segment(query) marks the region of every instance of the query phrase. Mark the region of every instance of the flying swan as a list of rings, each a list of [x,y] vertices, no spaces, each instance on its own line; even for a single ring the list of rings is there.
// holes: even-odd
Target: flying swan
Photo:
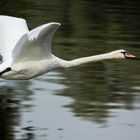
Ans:
[[[0,51],[2,58],[2,62],[0,66],[0,78],[7,79],[13,79],[15,80],[20,79],[18,80],[30,79],[41,75],[51,70],[58,68],[67,68],[71,67],[90,62],[94,62],[102,60],[110,59],[129,58],[134,58],[135,56],[128,53],[124,50],[118,50],[103,54],[99,55],[92,56],[80,58],[73,60],[69,61],[61,59],[52,54],[51,49],[51,45],[53,36],[56,31],[60,25],[60,23],[54,22],[42,25],[30,31],[28,29],[25,19],[7,16],[0,16]]]

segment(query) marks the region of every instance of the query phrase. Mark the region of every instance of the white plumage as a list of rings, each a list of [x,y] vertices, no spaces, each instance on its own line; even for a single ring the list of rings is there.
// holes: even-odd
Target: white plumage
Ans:
[[[2,63],[0,66],[0,77],[6,79],[30,79],[45,73],[53,69],[61,67],[61,68],[65,68],[74,66],[79,65],[83,63],[85,63],[102,60],[106,59],[119,58],[131,58],[135,56],[129,54],[124,50],[119,50],[104,54],[100,55],[93,56],[81,58],[75,60],[67,61],[59,58],[55,56],[51,53],[51,44],[53,36],[56,31],[60,25],[60,23],[53,22],[46,24],[40,26],[30,31],[29,31],[25,20],[21,18],[12,17],[8,16],[0,16],[0,52],[2,56]]]
[[[21,37],[25,34],[29,32],[28,28],[27,27],[26,21],[24,19],[12,17],[6,16],[0,16],[0,50],[2,54],[4,62],[5,61],[9,61],[9,59],[12,59],[12,51],[16,45],[16,44]]]

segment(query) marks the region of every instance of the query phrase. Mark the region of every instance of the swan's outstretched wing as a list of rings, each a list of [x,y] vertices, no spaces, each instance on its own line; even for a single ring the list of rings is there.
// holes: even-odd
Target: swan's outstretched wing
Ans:
[[[60,23],[53,22],[51,23],[45,24],[36,28],[32,30],[28,33],[23,36],[22,37],[19,42],[18,42],[16,47],[14,48],[13,53],[13,63],[15,63],[21,61],[38,60],[44,58],[49,58],[49,57],[51,53],[51,44],[53,36],[55,32],[58,28],[60,25]]]
[[[6,62],[11,63],[12,59],[12,51],[16,45],[19,39],[26,33],[28,33],[28,29],[26,23],[26,21],[24,19],[18,18],[7,16],[0,16],[0,53],[3,58],[3,61]]]

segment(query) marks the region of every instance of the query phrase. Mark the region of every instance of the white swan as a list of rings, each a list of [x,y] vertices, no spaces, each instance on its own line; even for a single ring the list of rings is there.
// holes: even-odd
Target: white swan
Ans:
[[[20,18],[13,17],[7,16],[0,16],[0,50],[3,62],[0,66],[0,77],[6,79],[30,79],[36,77],[49,71],[53,69],[60,68],[66,68],[79,65],[85,63],[108,59],[130,58],[136,57],[130,54],[129,54],[124,50],[119,50],[111,52],[104,54],[86,57],[73,60],[69,61],[64,60],[57,57],[51,53],[51,44],[53,36],[55,32],[58,28],[60,25],[60,23],[53,22],[46,24],[40,26],[30,31],[29,31],[25,20]]]

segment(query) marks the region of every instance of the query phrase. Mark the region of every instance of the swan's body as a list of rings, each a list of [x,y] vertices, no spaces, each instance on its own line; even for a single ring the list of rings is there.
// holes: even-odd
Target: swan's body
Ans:
[[[125,50],[119,50],[104,54],[81,58],[69,61],[64,60],[59,58],[55,56],[51,53],[51,44],[53,36],[55,32],[58,28],[60,25],[60,23],[53,22],[51,23],[45,24],[34,29],[30,31],[29,31],[25,20],[24,19],[7,16],[0,16],[0,50],[2,57],[3,62],[0,66],[0,77],[6,79],[30,79],[36,77],[45,73],[53,69],[60,68],[66,68],[79,65],[85,63],[91,62],[108,59],[127,58],[134,57],[133,55],[127,54]]]

